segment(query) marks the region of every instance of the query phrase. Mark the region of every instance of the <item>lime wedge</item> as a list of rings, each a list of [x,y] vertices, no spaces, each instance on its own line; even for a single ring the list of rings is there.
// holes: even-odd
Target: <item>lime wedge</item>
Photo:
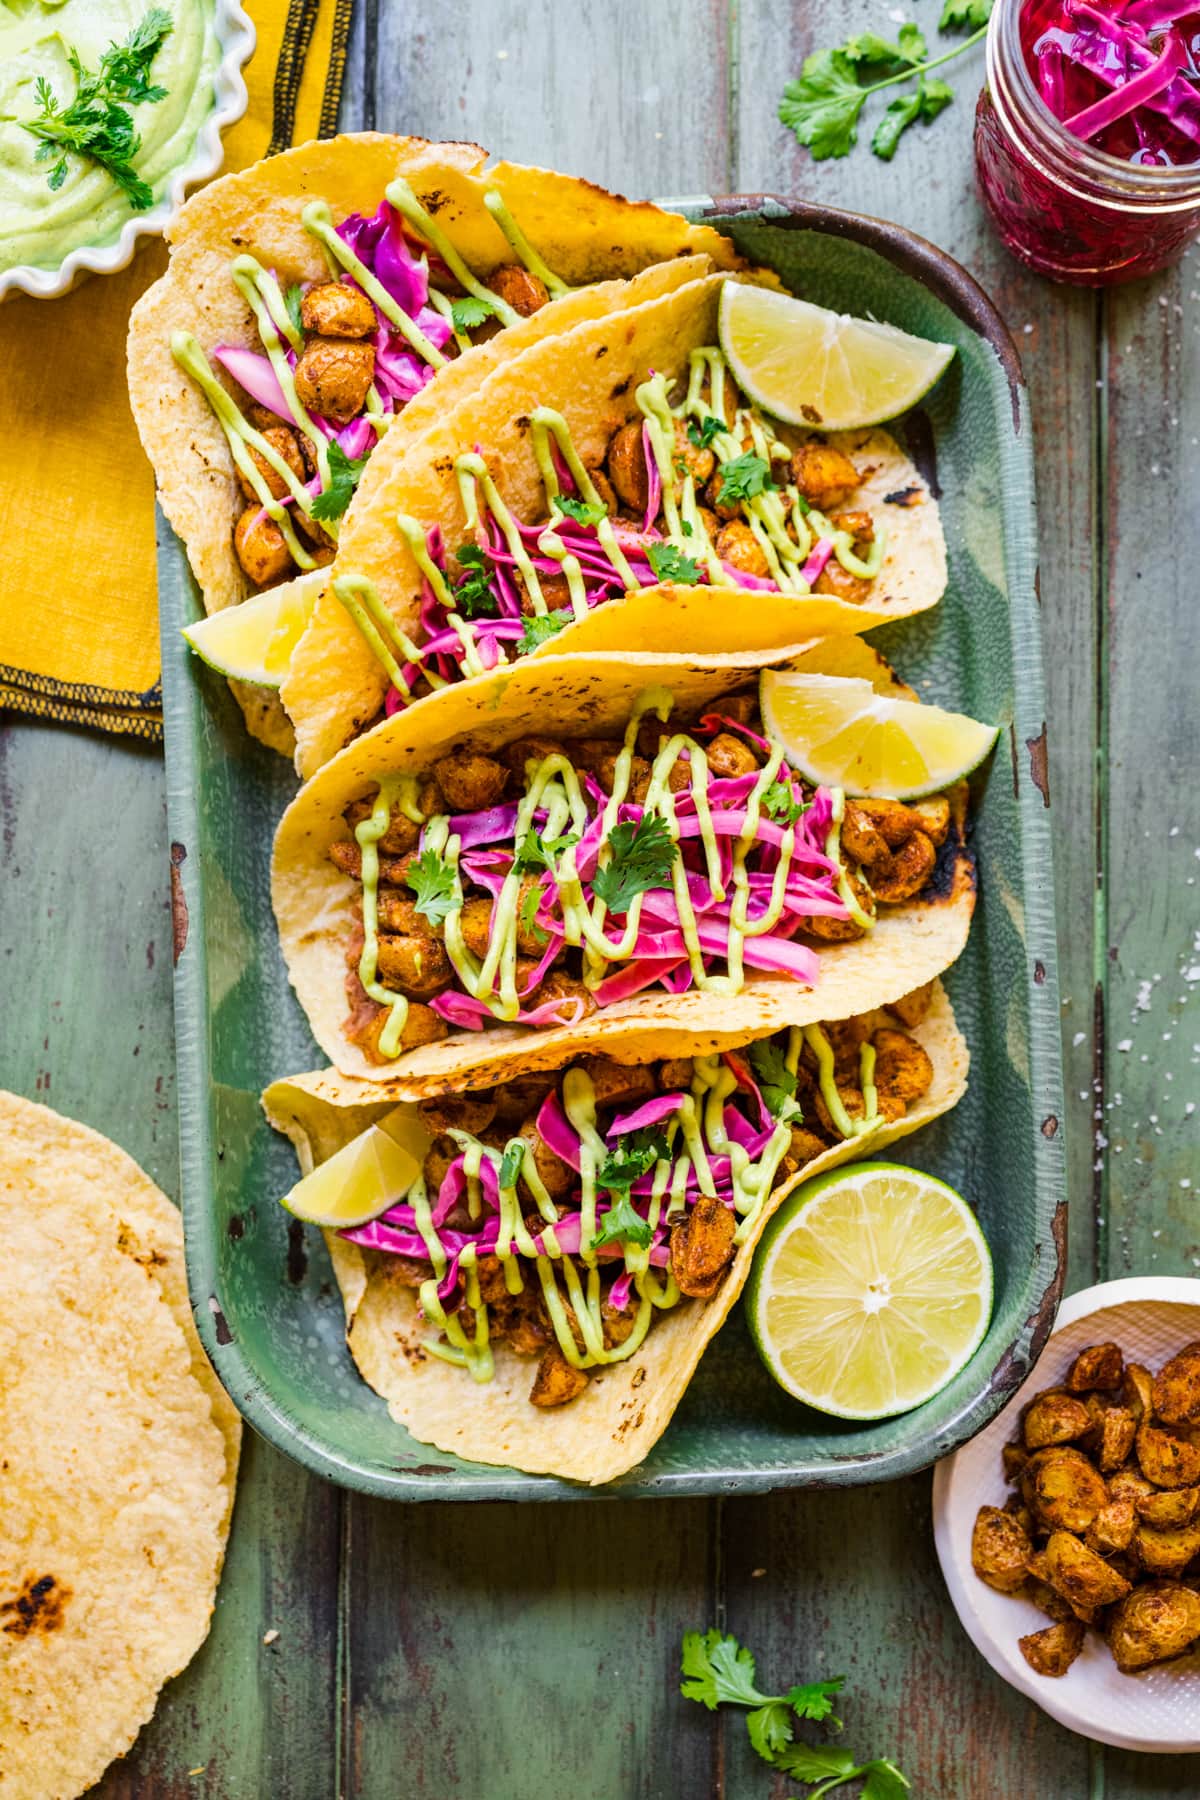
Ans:
[[[325,1227],[348,1228],[367,1223],[404,1196],[420,1171],[430,1140],[411,1106],[399,1106],[305,1175],[282,1200],[283,1207],[302,1220]]]
[[[278,688],[285,677],[293,650],[311,615],[314,604],[329,576],[325,568],[317,568],[184,628],[183,636],[204,661],[226,676],[264,687]]]
[[[992,1265],[988,1248],[973,1213],[957,1193],[942,1182],[902,1166],[877,1162],[837,1170],[802,1186],[786,1202],[764,1233],[746,1292],[746,1313],[759,1352],[770,1373],[792,1396],[823,1412],[848,1419],[878,1419],[913,1409],[939,1392],[970,1359],[986,1333],[992,1306]]]
[[[991,750],[999,729],[960,714],[879,693],[868,680],[786,670],[766,670],[760,679],[761,709],[769,733],[784,744],[790,763],[812,782],[841,787],[853,795],[908,800],[939,792],[977,767]]]
[[[719,343],[741,388],[758,406],[789,424],[830,430],[856,428],[891,420],[916,403],[937,381],[955,354],[954,346],[915,337],[895,327],[831,311],[774,289],[727,281],[723,284],[719,315]]]

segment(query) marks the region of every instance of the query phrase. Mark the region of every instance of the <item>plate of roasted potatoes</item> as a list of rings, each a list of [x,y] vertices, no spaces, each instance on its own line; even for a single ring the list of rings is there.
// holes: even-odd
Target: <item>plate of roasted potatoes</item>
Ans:
[[[1200,1750],[1200,1280],[1154,1277],[1113,1281],[1079,1292],[1064,1303],[1046,1348],[1020,1390],[981,1433],[936,1467],[933,1495],[935,1536],[941,1566],[960,1619],[979,1651],[1000,1675],[1069,1729],[1122,1748],[1182,1753]]]

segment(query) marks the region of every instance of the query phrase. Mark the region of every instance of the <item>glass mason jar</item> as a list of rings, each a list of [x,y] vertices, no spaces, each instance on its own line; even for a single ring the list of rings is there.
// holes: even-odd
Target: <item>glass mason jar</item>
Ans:
[[[1170,167],[1139,166],[1108,155],[1069,133],[1043,101],[1023,55],[1019,29],[1022,0],[996,0],[987,37],[987,81],[978,103],[975,132],[976,170],[980,191],[1006,247],[1036,271],[1059,281],[1096,286],[1134,280],[1175,262],[1200,230],[1200,163]]]

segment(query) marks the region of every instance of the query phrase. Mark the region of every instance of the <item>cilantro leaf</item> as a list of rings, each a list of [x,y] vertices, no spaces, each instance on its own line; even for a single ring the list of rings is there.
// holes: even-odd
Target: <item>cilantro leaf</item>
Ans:
[[[574,614],[571,608],[560,608],[544,614],[534,615],[524,620],[522,637],[516,642],[516,651],[518,655],[528,654],[548,641],[573,621]]]
[[[992,8],[992,0],[945,0],[939,22],[939,30],[947,31],[962,30],[976,31],[987,25]]]
[[[544,946],[549,940],[548,933],[536,924],[536,915],[541,903],[541,890],[537,884],[529,889],[521,903],[519,914],[520,923],[525,932],[532,936],[534,940]]]
[[[781,821],[787,825],[794,824],[808,809],[811,803],[803,799],[797,799],[791,779],[779,777],[769,785],[761,800],[761,809],[769,818]]]
[[[845,1676],[838,1676],[822,1681],[818,1681],[793,1687],[786,1696],[787,1701],[798,1717],[818,1721],[829,1718],[836,1729],[841,1730],[841,1722],[832,1711],[833,1700],[840,1692],[845,1682]],[[792,1077],[793,1091],[795,1083]]]
[[[346,512],[368,460],[367,456],[350,459],[336,442],[330,442],[328,449],[329,483],[311,502],[311,516],[318,521],[338,520]]]
[[[60,151],[46,179],[53,192],[62,187],[68,173],[67,154],[86,157],[105,170],[123,191],[134,211],[146,211],[154,202],[153,190],[136,172],[132,162],[142,145],[131,116],[119,102],[157,103],[166,97],[167,89],[149,83],[149,68],[160,46],[173,29],[172,17],[164,8],[154,6],[121,44],[111,44],[101,59],[98,71],[88,71],[74,47],[67,50],[68,61],[76,81],[76,94],[66,106],[61,106],[47,80],[39,76],[34,89],[40,113],[21,127],[40,140],[36,160],[43,163]]]
[[[747,1055],[767,1109],[778,1121],[788,1121],[801,1116],[801,1110],[794,1098],[797,1086],[797,1078],[787,1066],[785,1050],[770,1038],[755,1041],[749,1046]],[[805,1714],[804,1716],[820,1717],[825,1714]]]
[[[501,1188],[510,1189],[514,1187],[523,1167],[526,1145],[524,1139],[515,1139],[506,1146],[499,1166],[498,1181]]]
[[[670,1156],[670,1148],[664,1135],[654,1127],[647,1127],[618,1139],[616,1150],[611,1151],[597,1173],[597,1185],[610,1191],[631,1188],[635,1182],[650,1171],[658,1161]]]
[[[611,1206],[598,1220],[599,1230],[590,1241],[590,1249],[596,1249],[610,1242],[629,1242],[644,1248],[653,1241],[653,1228],[637,1212],[630,1198],[628,1189],[618,1189]]]
[[[910,1791],[911,1785],[896,1765],[889,1759],[875,1759],[862,1766],[861,1772],[865,1772],[867,1777],[858,1800],[903,1800],[903,1796]]]
[[[455,560],[463,574],[452,589],[455,609],[463,618],[498,617],[499,603],[492,585],[493,566],[487,552],[477,544],[465,544],[456,552]]]
[[[607,510],[601,502],[586,502],[575,496],[560,494],[555,497],[554,504],[563,515],[582,525],[588,526],[597,524],[607,516]]]
[[[426,849],[408,868],[405,879],[416,894],[415,910],[423,914],[432,926],[440,925],[460,903],[456,873],[433,849]]]
[[[847,40],[842,49],[848,60],[857,65],[885,65],[892,70],[923,61],[927,53],[925,40],[919,29],[910,23],[901,27],[896,41],[890,41],[872,32],[861,33]]]
[[[870,145],[875,154],[888,161],[893,157],[901,136],[908,126],[919,119],[929,123],[953,100],[953,91],[947,83],[936,79],[928,80],[922,76],[916,89],[892,101],[877,126]]]
[[[953,89],[945,82],[939,79],[923,76],[920,85],[922,119],[926,122],[932,122],[945,107],[952,102],[954,96]]]
[[[694,559],[682,553],[672,544],[665,542],[649,544],[647,551],[647,557],[653,571],[660,581],[673,582],[685,585],[695,585],[700,579],[700,566]]]
[[[610,858],[607,864],[597,868],[592,879],[593,891],[613,914],[626,914],[636,894],[669,885],[677,851],[665,820],[657,815],[645,815],[638,821],[623,821],[615,826],[608,839]]]
[[[579,833],[569,833],[547,840],[535,829],[531,829],[525,835],[515,853],[513,867],[518,873],[539,873],[544,870],[555,873],[558,859],[564,851],[579,840]]]
[[[702,421],[689,420],[687,427],[687,434],[691,444],[700,449],[710,449],[716,436],[727,429],[723,420],[713,415],[706,415]]]
[[[474,296],[467,295],[454,300],[451,306],[451,321],[453,329],[457,334],[463,335],[478,327],[489,317],[494,315],[496,310],[493,303]]]
[[[703,1634],[695,1632],[685,1634],[682,1643],[682,1675],[681,1692],[685,1698],[699,1701],[711,1711],[724,1702],[757,1707],[770,1699],[755,1688],[756,1668],[752,1652],[739,1646],[737,1639],[714,1628]]]
[[[301,308],[303,297],[303,289],[300,283],[290,285],[286,290],[284,296],[286,309],[291,322],[297,332],[303,332],[303,324]]]
[[[809,148],[815,160],[846,156],[857,140],[856,124],[868,91],[857,82],[853,63],[839,50],[821,50],[807,56],[800,76],[786,84],[777,112],[781,123],[792,129],[799,142]]]
[[[854,1756],[850,1751],[834,1746],[812,1746],[796,1742],[776,1755],[776,1765],[786,1773],[803,1782],[812,1783],[827,1781],[838,1784],[852,1778],[857,1773]]]
[[[719,471],[721,504],[729,504],[750,499],[775,489],[770,477],[770,466],[765,459],[751,452],[747,452],[722,464]]]
[[[746,1721],[750,1741],[756,1752],[768,1762],[773,1762],[777,1754],[791,1744],[793,1731],[787,1704],[782,1700],[771,1700],[761,1707],[748,1713]]]

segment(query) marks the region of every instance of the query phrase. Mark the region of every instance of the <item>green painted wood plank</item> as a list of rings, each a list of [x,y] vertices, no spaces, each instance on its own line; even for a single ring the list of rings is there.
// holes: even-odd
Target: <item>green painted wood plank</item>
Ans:
[[[715,1726],[706,1713],[678,1699],[678,1644],[682,1633],[715,1613],[713,1507],[699,1501],[597,1503],[588,1507],[525,1507],[491,1504],[404,1508],[381,1503],[355,1504],[351,1540],[347,1795],[416,1800],[507,1800],[569,1792],[584,1800],[673,1800],[712,1793]]]
[[[731,179],[726,124],[729,28],[726,0],[690,0],[685,9],[652,0],[610,0],[602,6],[571,6],[527,0],[441,0],[433,30],[414,29],[412,8],[395,0],[381,0],[375,105],[377,127],[481,142],[495,155],[580,174],[634,196],[722,191]]]
[[[1087,1744],[1061,1728],[996,1678],[964,1637],[945,1595],[929,1526],[928,1477],[916,1477],[883,1489],[779,1497],[765,1507],[748,1501],[726,1503],[725,1520],[726,1626],[755,1651],[765,1692],[784,1692],[791,1683],[846,1675],[845,1704],[837,1706],[846,1745],[862,1756],[892,1755],[911,1781],[914,1800],[1007,1800],[1020,1794],[1039,1800],[1082,1800],[1087,1791]],[[725,1731],[729,1800],[777,1800],[792,1788],[776,1788],[738,1725]],[[807,1741],[822,1742],[822,1733],[811,1727],[798,1733]]]
[[[6,1003],[0,1009],[0,1084],[90,1124],[126,1148],[172,1196],[178,1187],[171,993],[171,930],[162,765],[150,748],[8,716],[0,722],[0,958]],[[186,1672],[164,1690],[156,1713],[128,1758],[114,1766],[95,1792],[109,1800],[223,1800],[272,1792],[304,1799],[333,1792],[332,1696],[336,1637],[336,1572],[340,1503],[338,1495],[259,1443],[247,1441],[231,1544],[209,1640]],[[281,1635],[272,1649],[260,1641],[271,1628]]]

